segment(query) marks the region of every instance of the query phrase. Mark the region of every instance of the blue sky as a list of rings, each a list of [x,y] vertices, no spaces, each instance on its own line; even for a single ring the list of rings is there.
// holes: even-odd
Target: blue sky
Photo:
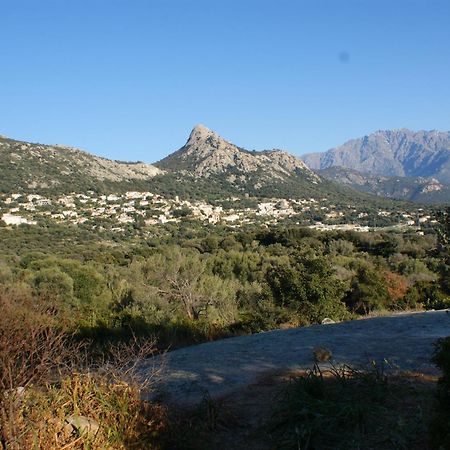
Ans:
[[[215,0],[0,0],[0,134],[35,142],[68,144],[114,159],[153,162],[182,146],[193,126],[201,122],[232,142],[249,149],[283,148],[297,155],[311,151],[321,151],[379,129],[401,128],[450,130],[450,2],[446,0]]]

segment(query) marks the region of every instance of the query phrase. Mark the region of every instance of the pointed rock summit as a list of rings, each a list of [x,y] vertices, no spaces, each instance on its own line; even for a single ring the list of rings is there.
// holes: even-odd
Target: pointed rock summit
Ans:
[[[202,124],[197,124],[192,130],[189,137],[188,142],[193,141],[205,140],[209,138],[210,137],[220,138],[216,133],[208,128]]]
[[[201,124],[197,124],[192,130],[186,143],[182,148],[185,160],[189,156],[193,159],[191,163],[195,164],[199,163],[202,159],[207,157],[216,152],[234,153],[235,151],[239,151],[238,147],[228,142],[215,132]]]
[[[208,178],[213,175],[225,174],[231,183],[237,178],[242,181],[250,175],[258,175],[259,181],[281,179],[294,175],[304,174],[316,182],[321,179],[310,170],[306,166],[300,159],[281,150],[248,151],[227,141],[213,131],[200,124],[194,127],[185,145],[179,150],[157,163],[158,167],[170,170],[184,170],[196,176]]]

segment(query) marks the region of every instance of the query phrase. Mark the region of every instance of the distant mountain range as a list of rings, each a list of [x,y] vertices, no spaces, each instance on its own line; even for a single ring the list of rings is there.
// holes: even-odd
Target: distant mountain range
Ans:
[[[353,188],[363,192],[383,197],[412,201],[422,203],[429,203],[433,204],[448,203],[450,200],[450,185],[442,184],[433,178],[391,177],[386,176],[365,174],[352,169],[337,166],[333,166],[323,170],[318,170],[317,173],[328,179]]]
[[[323,153],[316,153],[306,154],[302,158],[310,168],[317,170],[323,176],[364,191],[378,195],[417,201],[435,203],[450,202],[450,132],[426,131],[413,131],[402,129],[394,130],[378,131],[362,138],[351,140],[339,147],[333,148]]]
[[[443,183],[450,184],[450,132],[426,131],[420,131],[416,132],[404,129],[396,130],[378,131],[362,138],[351,140],[339,147],[333,148],[323,153],[313,153],[304,155],[303,159],[311,169],[326,169],[333,166],[341,166],[373,175],[409,177],[432,177]]]
[[[381,201],[367,194],[427,202],[444,202],[450,199],[450,189],[442,182],[449,173],[450,138],[448,133],[428,132],[415,133],[404,130],[389,132],[378,132],[322,154],[311,154],[304,157],[305,161],[282,150],[248,151],[229,142],[202,125],[197,125],[192,131],[185,145],[178,150],[153,165],[140,162],[135,163],[114,161],[98,157],[75,148],[28,143],[0,137],[0,192],[44,192],[64,193],[91,190],[97,192],[136,190],[149,190],[171,196],[179,195],[194,198],[237,196],[288,198],[324,198],[341,203],[353,201],[370,204]],[[346,164],[356,167],[339,167]]]

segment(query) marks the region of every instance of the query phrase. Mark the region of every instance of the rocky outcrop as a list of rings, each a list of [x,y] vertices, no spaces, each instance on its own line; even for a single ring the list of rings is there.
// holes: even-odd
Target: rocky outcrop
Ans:
[[[277,178],[282,179],[288,176],[299,174],[305,175],[312,181],[320,182],[320,177],[308,168],[302,160],[281,150],[247,151],[227,141],[213,131],[202,125],[197,125],[192,131],[185,145],[180,149],[157,163],[158,167],[168,170],[184,170],[197,176],[207,178],[213,175],[223,174],[246,175],[258,172],[262,180],[269,178]]]

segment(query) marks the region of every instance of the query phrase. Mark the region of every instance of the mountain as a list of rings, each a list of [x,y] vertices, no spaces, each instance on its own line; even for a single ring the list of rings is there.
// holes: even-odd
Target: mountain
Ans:
[[[281,150],[248,151],[227,141],[214,132],[202,125],[197,125],[191,132],[188,140],[184,146],[174,153],[155,164],[161,168],[167,170],[181,170],[198,177],[208,178],[214,175],[226,175],[231,183],[235,183],[236,177],[247,177],[257,172],[260,177],[260,182],[276,179],[282,180],[295,174],[304,177],[312,182],[320,182],[320,178],[306,166],[302,160]]]
[[[364,174],[355,170],[337,166],[333,166],[326,169],[317,171],[322,177],[364,192],[378,196],[422,203],[435,204],[445,203],[450,201],[450,185],[443,184],[433,178],[390,177],[388,176]]]
[[[146,163],[125,163],[102,158],[74,148],[56,145],[55,146],[23,142],[0,136],[0,192],[25,191],[50,191],[65,192],[89,190],[104,190],[122,184],[129,184],[150,179],[163,173],[160,169]]]
[[[166,179],[170,174],[177,177],[177,188],[182,189],[192,195],[193,185],[201,192],[219,192],[225,195],[245,195],[254,197],[303,198],[321,198],[326,197],[338,201],[348,201],[355,198],[355,192],[323,178],[307,167],[301,159],[281,150],[249,151],[229,142],[213,131],[202,125],[196,125],[192,131],[185,145],[181,148],[155,164],[159,168],[167,173]]]
[[[301,157],[310,168],[323,170],[330,167],[339,166],[359,171],[365,174],[388,176],[436,178],[440,183],[450,184],[450,132],[426,131],[420,131],[416,132],[405,129],[395,130],[378,131],[358,139],[351,140],[339,147],[333,148],[323,153],[311,153]]]

